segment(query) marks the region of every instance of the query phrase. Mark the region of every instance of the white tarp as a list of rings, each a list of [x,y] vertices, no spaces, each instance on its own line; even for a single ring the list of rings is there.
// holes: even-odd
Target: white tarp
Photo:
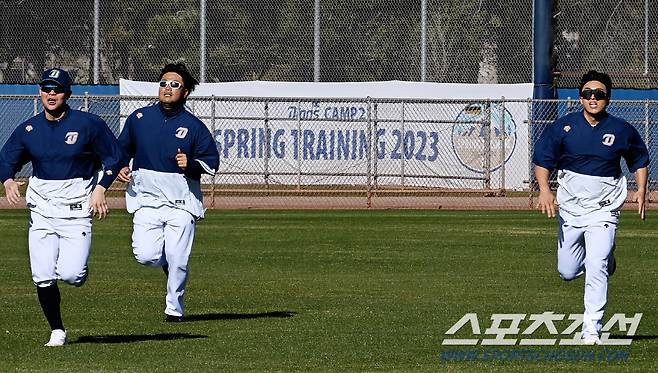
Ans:
[[[220,152],[220,172],[268,173],[270,182],[286,184],[363,184],[368,175],[378,174],[377,184],[480,189],[486,185],[479,178],[491,174],[490,188],[522,189],[529,176],[528,107],[526,102],[487,103],[486,99],[526,100],[532,97],[532,84],[495,85],[475,85],[392,81],[386,82],[338,83],[283,82],[250,81],[200,84],[190,97],[223,97],[228,99],[192,101],[188,107],[212,129]],[[120,80],[121,96],[156,96],[158,83]],[[225,178],[222,183],[260,183],[263,179],[262,174],[241,178]],[[147,103],[122,100],[122,118]],[[467,100],[462,102],[401,102],[400,99]],[[375,99],[392,99],[378,104],[376,108],[367,102],[368,97]],[[263,98],[258,101],[230,101],[232,97]],[[488,122],[490,118],[492,126],[484,128],[480,122]],[[265,106],[268,98],[280,98]]]

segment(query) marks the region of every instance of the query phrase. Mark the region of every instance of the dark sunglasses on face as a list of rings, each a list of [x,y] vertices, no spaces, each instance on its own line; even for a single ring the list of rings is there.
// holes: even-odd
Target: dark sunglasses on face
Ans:
[[[596,100],[602,100],[607,98],[607,96],[606,92],[600,89],[592,89],[586,88],[588,89],[585,89],[580,92],[580,96],[585,99],[590,99],[593,95]]]
[[[65,93],[66,91],[66,89],[65,88],[58,85],[44,85],[40,87],[40,90],[45,93],[49,93],[54,90],[55,94]]]
[[[179,89],[183,86],[181,82],[174,80],[162,80],[159,82],[159,86],[162,88],[164,88],[168,86],[172,89]]]

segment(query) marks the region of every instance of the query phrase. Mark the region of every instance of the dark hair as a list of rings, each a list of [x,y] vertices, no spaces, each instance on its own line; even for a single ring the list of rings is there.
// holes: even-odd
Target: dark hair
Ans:
[[[610,77],[608,74],[599,72],[594,70],[591,70],[582,76],[579,87],[579,91],[583,91],[582,90],[585,84],[591,81],[597,81],[602,83],[606,88],[608,99],[611,95],[612,87],[612,82]]]
[[[191,93],[199,82],[194,78],[183,63],[170,63],[163,67],[160,73],[159,80],[167,73],[172,72],[176,73],[182,77],[183,81],[183,87]]]

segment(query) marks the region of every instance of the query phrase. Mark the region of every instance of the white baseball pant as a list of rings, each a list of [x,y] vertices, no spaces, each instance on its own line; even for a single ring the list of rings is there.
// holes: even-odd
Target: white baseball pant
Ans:
[[[133,243],[133,253],[137,261],[141,264],[156,267],[168,266],[167,292],[165,314],[176,316],[182,316],[184,312],[184,296],[186,283],[189,275],[188,263],[195,234],[195,218],[187,211],[166,206],[156,208],[148,207],[141,207],[134,214],[133,222],[134,226],[132,238]]]
[[[614,249],[617,223],[603,221],[593,222],[583,227],[570,226],[560,219],[560,224],[558,246],[558,272],[563,279],[569,281],[585,274],[583,329],[583,335],[599,335],[602,328],[602,321],[607,302],[608,280],[609,276],[608,263]]]
[[[88,271],[88,262],[91,246],[92,226],[91,217],[61,218],[47,218],[35,212],[31,212],[29,223],[29,230],[28,235],[30,262],[33,281],[38,286],[48,286],[58,279],[72,285],[82,286],[87,279]]]

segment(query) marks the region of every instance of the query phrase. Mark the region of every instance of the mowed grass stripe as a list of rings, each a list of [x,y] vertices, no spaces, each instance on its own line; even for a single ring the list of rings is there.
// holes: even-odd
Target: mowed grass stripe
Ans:
[[[191,261],[191,275],[187,293],[187,311],[191,321],[173,325],[162,323],[165,279],[162,271],[137,265],[130,248],[131,215],[115,209],[105,221],[95,221],[90,280],[80,290],[62,285],[64,319],[73,343],[61,349],[42,348],[49,334],[30,281],[27,251],[27,211],[1,209],[2,245],[0,344],[0,371],[342,371],[555,371],[587,371],[602,364],[577,363],[481,362],[448,363],[439,361],[444,333],[467,312],[477,312],[483,332],[488,326],[491,313],[582,313],[583,280],[566,283],[560,280],[555,269],[556,223],[535,212],[441,211],[387,210],[365,211],[315,211],[209,210],[206,219],[200,223]],[[652,247],[657,215],[650,211],[647,222],[641,222],[630,212],[624,214],[618,238],[618,273],[611,279],[609,313],[645,313],[638,332],[646,338],[633,342],[629,362],[604,364],[607,371],[655,371],[657,346],[655,291],[657,251]],[[545,331],[537,331],[537,338],[549,337]]]

